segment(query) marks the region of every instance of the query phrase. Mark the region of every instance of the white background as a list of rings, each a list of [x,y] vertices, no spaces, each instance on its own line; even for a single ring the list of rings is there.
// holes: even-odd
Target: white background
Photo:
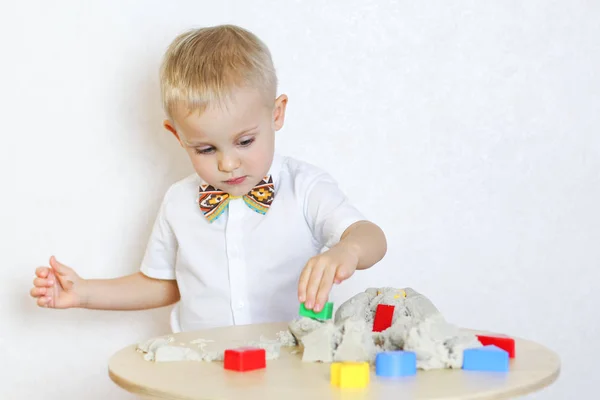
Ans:
[[[600,353],[598,311],[592,292],[600,279],[600,175],[600,72],[600,8],[597,2],[571,1],[431,1],[287,1],[67,1],[3,1],[0,10],[0,108],[2,115],[0,137],[0,242],[2,261],[0,287],[0,399],[133,399],[108,379],[106,361],[115,351],[131,343],[167,332],[167,309],[144,312],[113,312],[38,309],[28,294],[35,268],[54,254],[85,277],[114,277],[137,270],[162,193],[170,184],[192,171],[184,154],[170,134],[162,129],[157,73],[163,51],[176,34],[191,27],[233,22],[256,32],[271,48],[284,92],[290,97],[286,126],[278,134],[278,151],[313,162],[331,172],[354,202],[388,234],[389,253],[378,266],[341,286],[332,299],[337,303],[369,286],[410,286],[429,296],[450,321],[462,326],[494,330],[535,340],[559,352],[564,367],[557,383],[531,398],[594,398],[596,357]]]

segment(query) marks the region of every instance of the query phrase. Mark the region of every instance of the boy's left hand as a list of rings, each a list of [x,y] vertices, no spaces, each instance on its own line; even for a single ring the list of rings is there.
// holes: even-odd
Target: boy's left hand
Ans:
[[[352,276],[356,269],[359,261],[358,255],[351,251],[350,247],[339,244],[325,252],[311,258],[304,268],[300,276],[298,290],[299,301],[304,303],[306,309],[312,309],[316,312],[321,311],[329,296],[330,291],[334,283],[338,284]]]

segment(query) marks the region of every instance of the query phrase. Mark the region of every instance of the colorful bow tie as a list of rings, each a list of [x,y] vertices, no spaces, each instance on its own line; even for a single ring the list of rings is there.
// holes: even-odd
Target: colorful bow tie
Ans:
[[[218,189],[211,185],[204,184],[200,186],[199,205],[202,212],[211,223],[217,219],[226,209],[231,199],[239,198],[239,196],[232,196],[226,192]],[[274,198],[274,188],[272,176],[268,175],[264,179],[249,192],[242,197],[246,205],[256,212],[264,215],[269,209]]]

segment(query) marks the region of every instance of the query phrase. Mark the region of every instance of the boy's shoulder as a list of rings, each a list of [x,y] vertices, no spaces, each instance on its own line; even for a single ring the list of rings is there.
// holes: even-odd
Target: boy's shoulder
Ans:
[[[171,184],[166,191],[164,197],[164,203],[170,203],[182,201],[189,202],[190,196],[197,196],[199,192],[199,188],[201,184],[201,180],[195,172]]]

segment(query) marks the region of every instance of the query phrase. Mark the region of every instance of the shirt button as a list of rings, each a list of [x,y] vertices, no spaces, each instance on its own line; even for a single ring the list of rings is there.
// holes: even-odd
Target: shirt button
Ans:
[[[238,304],[237,308],[240,309],[242,309],[245,305],[243,301],[239,301]]]

